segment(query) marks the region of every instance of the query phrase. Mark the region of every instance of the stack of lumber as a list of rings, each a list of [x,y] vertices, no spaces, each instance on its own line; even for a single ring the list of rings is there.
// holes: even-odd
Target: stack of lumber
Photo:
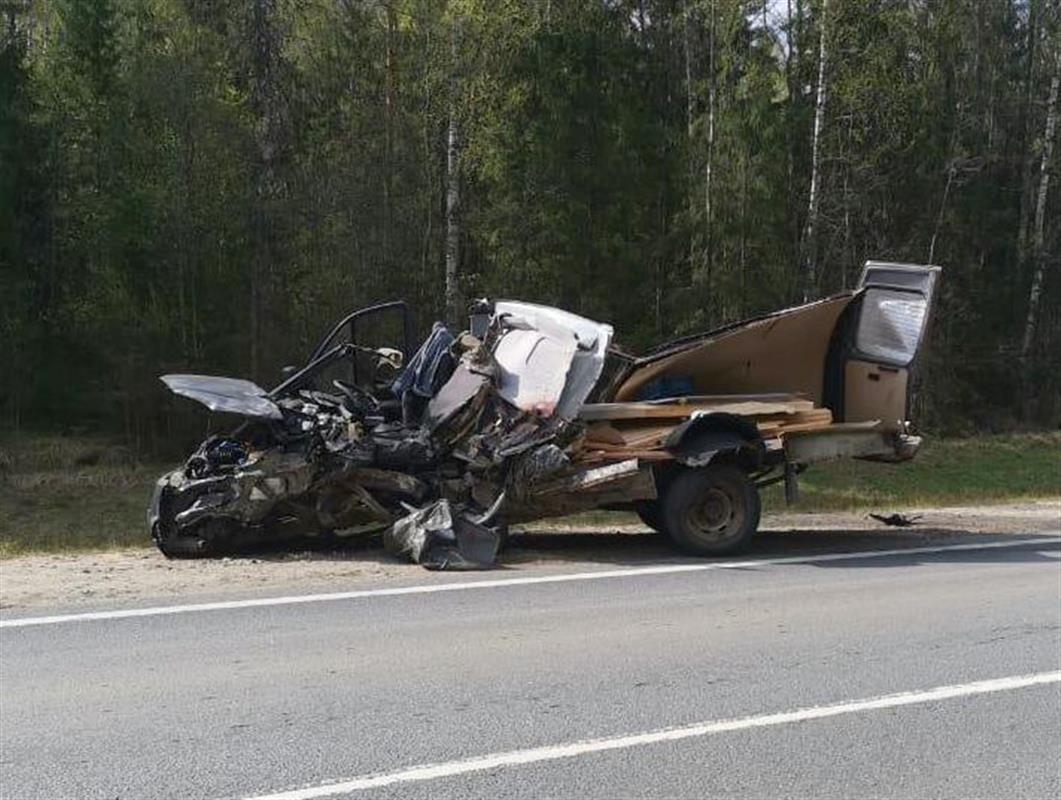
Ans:
[[[644,420],[631,424],[613,425],[607,422],[595,422],[587,426],[586,435],[579,461],[609,461],[635,458],[646,461],[661,460],[669,460],[673,457],[662,448],[664,440],[681,420],[674,421],[664,425],[654,424],[655,420]]]
[[[674,458],[664,447],[665,440],[675,428],[691,417],[715,413],[725,413],[743,417],[756,424],[768,447],[781,448],[784,435],[826,428],[833,422],[830,409],[815,407],[813,402],[798,395],[786,394],[766,395],[722,395],[689,397],[666,401],[585,405],[580,413],[580,418],[588,423],[585,438],[578,460],[582,462],[614,461],[635,458],[645,461],[662,461]]]
[[[697,413],[708,413],[721,412],[747,416],[796,413],[810,411],[815,408],[813,402],[798,395],[782,394],[762,395],[728,395],[694,396],[662,401],[590,404],[583,406],[578,417],[585,421],[648,419],[685,419]]]
[[[755,416],[754,420],[763,438],[773,438],[784,434],[802,432],[818,429],[832,424],[832,412],[827,408],[816,408],[783,415],[773,415]]]

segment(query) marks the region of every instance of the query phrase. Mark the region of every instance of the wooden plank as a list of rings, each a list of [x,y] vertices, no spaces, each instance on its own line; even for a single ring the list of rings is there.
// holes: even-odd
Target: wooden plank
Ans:
[[[632,448],[627,443],[619,444],[615,444],[610,442],[598,441],[587,441],[585,444],[585,451],[592,451],[624,452]]]
[[[824,422],[808,422],[786,426],[781,429],[781,435],[784,436],[794,433],[826,429],[831,426],[831,422],[826,421]]]
[[[827,409],[817,409],[813,411],[803,412],[798,412],[792,415],[787,419],[783,420],[784,423],[793,422],[808,422],[823,419],[831,420],[832,416],[831,411]]]
[[[594,423],[587,428],[587,440],[594,443],[601,442],[623,446],[628,446],[635,443],[658,441],[666,437],[675,426],[674,424],[665,424],[661,425],[652,420],[648,420],[646,424],[627,424],[620,427],[611,425],[607,423]]]
[[[654,461],[652,462],[674,460],[674,455],[664,450],[636,450],[608,451],[601,450],[584,453],[579,459],[579,463],[590,463],[612,461],[622,461],[628,459],[636,459],[642,461]]]
[[[641,402],[652,404],[713,404],[721,402],[726,403],[751,401],[774,402],[785,402],[807,400],[806,395],[802,393],[790,393],[781,392],[777,393],[693,395],[645,401]]]
[[[674,430],[674,426],[662,427],[632,430],[623,432],[625,442],[627,446],[634,448],[646,448],[650,449],[660,446],[665,439]]]
[[[625,440],[623,433],[607,422],[600,422],[587,426],[586,431],[586,438],[587,442],[604,442],[621,446],[625,444]]]
[[[774,414],[790,414],[813,410],[813,403],[808,400],[793,400],[786,402],[749,401],[728,403],[720,402],[708,404],[696,403],[676,403],[664,404],[642,403],[620,403],[588,404],[581,407],[579,418],[587,421],[610,420],[659,419],[679,419],[689,417],[696,413],[720,412],[746,416]]]
[[[786,433],[806,433],[812,430],[824,434],[837,435],[847,433],[871,432],[880,428],[881,424],[881,420],[872,420],[868,421],[843,423],[833,423],[827,426],[815,429],[808,429],[808,431],[786,431]]]
[[[831,409],[818,407],[819,408],[806,409],[793,412],[789,412],[751,415],[758,421],[778,421],[780,422],[791,421],[793,417],[802,417],[815,418],[823,416],[831,416]]]

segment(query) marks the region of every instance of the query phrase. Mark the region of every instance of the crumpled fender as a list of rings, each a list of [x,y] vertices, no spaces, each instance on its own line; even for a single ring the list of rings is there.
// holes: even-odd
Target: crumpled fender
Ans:
[[[724,413],[709,413],[694,416],[671,431],[664,443],[665,449],[672,453],[679,462],[690,467],[706,466],[719,454],[734,453],[749,462],[748,467],[758,467],[765,457],[765,446],[755,424],[740,416]]]

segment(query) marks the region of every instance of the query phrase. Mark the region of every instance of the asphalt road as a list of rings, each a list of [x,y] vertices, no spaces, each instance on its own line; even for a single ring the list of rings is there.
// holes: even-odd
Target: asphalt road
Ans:
[[[1061,797],[1061,622],[1061,544],[1057,540],[1012,547],[828,560],[516,585],[69,622],[0,629],[0,798],[191,798],[256,797],[309,787],[302,797],[857,797]],[[1047,676],[1037,685],[1021,685],[859,704],[867,698],[1029,675]],[[321,783],[396,772],[424,764],[442,765],[382,786],[339,793]],[[651,732],[732,718],[745,721],[668,738]],[[500,763],[468,767],[466,759],[508,752]],[[792,719],[763,716],[808,708]],[[595,751],[587,739],[618,742]],[[460,578],[469,582],[497,578],[493,574]]]

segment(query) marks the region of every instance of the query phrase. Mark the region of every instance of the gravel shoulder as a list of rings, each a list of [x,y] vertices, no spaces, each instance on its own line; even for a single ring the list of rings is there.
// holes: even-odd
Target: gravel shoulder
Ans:
[[[153,549],[139,548],[102,553],[32,555],[0,560],[0,609],[113,607],[158,602],[189,602],[282,593],[347,590],[371,586],[413,584],[461,579],[461,573],[431,573],[416,565],[400,563],[380,548],[353,543],[339,550],[274,553],[203,561],[168,561]],[[919,546],[960,541],[990,535],[1030,534],[1061,529],[1061,499],[995,505],[904,510],[908,515],[922,515],[914,527],[889,528],[859,512],[785,513],[766,516],[749,556],[763,557]],[[578,571],[690,560],[676,554],[663,538],[638,525],[583,525],[560,522],[532,527],[515,536],[493,573]]]

